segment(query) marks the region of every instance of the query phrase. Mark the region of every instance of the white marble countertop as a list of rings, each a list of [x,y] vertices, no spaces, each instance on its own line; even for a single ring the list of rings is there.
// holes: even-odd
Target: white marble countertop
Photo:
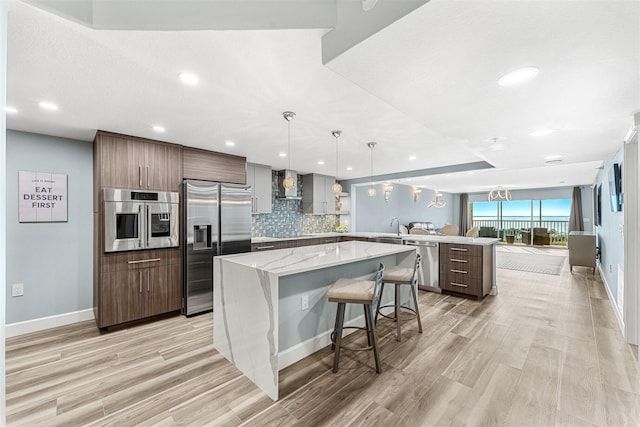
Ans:
[[[329,233],[319,233],[287,238],[263,237],[252,238],[252,243],[262,243],[282,241],[329,237],[344,236],[364,238],[391,237],[400,237],[405,241],[410,240],[424,242],[449,243],[480,245],[490,245],[495,244],[501,240],[494,238],[475,238],[460,236],[429,235],[409,234],[402,234],[399,236],[395,233],[369,232],[352,232],[344,233],[333,232]]]
[[[378,257],[408,252],[416,249],[412,246],[355,241],[344,242],[282,249],[260,252],[253,252],[215,257],[226,261],[231,262],[262,271],[275,274],[279,276],[295,274]]]

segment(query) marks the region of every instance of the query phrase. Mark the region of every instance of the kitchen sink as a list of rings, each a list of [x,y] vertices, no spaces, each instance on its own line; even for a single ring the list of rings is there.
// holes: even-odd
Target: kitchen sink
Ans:
[[[374,241],[377,243],[384,243],[402,245],[403,243],[403,238],[401,237],[396,237],[387,236],[383,237],[376,237]]]

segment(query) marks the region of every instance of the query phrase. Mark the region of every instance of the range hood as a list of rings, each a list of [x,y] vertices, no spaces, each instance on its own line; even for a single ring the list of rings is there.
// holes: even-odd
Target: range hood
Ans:
[[[301,200],[303,198],[298,195],[297,178],[297,172],[292,170],[281,170],[277,172],[278,190],[276,196],[277,199],[297,200]],[[283,186],[283,180],[288,176],[286,175],[290,175],[293,179],[295,184],[293,188],[287,189]]]

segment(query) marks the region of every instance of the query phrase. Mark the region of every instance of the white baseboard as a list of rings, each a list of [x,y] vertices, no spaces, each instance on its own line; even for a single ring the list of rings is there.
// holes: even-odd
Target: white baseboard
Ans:
[[[9,324],[6,324],[6,336],[7,338],[30,333],[83,321],[94,320],[93,308],[83,310],[45,317],[26,321]]]
[[[281,370],[306,357],[323,348],[331,343],[330,335],[332,331],[331,330],[298,344],[283,351],[278,353],[278,370]],[[364,323],[364,315],[359,316],[345,323],[344,326],[362,326]],[[342,336],[346,336],[355,331],[356,330],[345,330]]]
[[[616,303],[611,291],[600,263],[598,263],[598,269],[606,291],[608,295],[610,303],[617,318],[621,333],[624,338],[625,334],[625,327],[623,318],[619,308]]]

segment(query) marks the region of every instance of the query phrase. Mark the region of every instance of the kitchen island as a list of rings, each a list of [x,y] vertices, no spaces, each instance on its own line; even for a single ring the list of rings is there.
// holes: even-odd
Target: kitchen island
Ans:
[[[387,268],[398,265],[412,267],[417,249],[411,246],[354,241],[215,257],[214,262],[214,347],[275,401],[278,397],[278,371],[328,345],[335,320],[336,305],[328,302],[325,295],[331,283],[339,278],[363,278],[371,280],[381,261]],[[363,316],[361,307],[348,307],[345,324],[357,323]]]

